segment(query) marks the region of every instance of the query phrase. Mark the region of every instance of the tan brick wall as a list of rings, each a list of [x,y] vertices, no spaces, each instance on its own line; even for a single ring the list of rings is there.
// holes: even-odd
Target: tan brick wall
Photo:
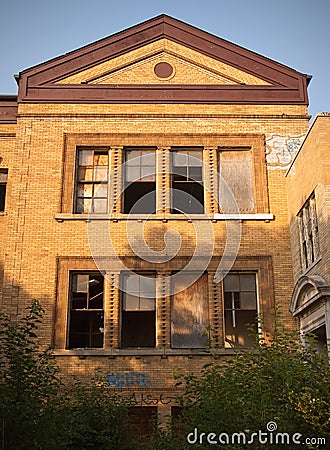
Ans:
[[[8,212],[12,210],[14,206],[11,201],[11,194],[15,181],[15,174],[13,170],[15,163],[15,142],[16,125],[12,124],[0,124],[0,168],[8,169],[8,180],[6,190],[6,197],[5,212],[0,214],[0,292],[0,303],[2,298],[2,291],[4,279],[4,268],[7,263],[7,259],[8,255],[6,246],[9,236],[7,232],[8,228]]]
[[[14,137],[3,139],[5,154],[2,164],[8,165],[10,172],[7,216],[0,217],[0,229],[4,238],[1,247],[1,256],[4,268],[2,309],[12,314],[22,313],[33,297],[39,299],[47,314],[40,330],[46,344],[53,343],[58,329],[53,326],[59,315],[58,302],[61,286],[57,286],[58,258],[71,257],[75,259],[90,257],[86,220],[55,220],[61,211],[63,178],[65,174],[66,148],[67,140],[73,136],[87,136],[97,144],[105,136],[118,134],[138,136],[158,134],[163,146],[173,134],[187,142],[187,135],[201,135],[201,144],[210,147],[214,157],[216,143],[208,135],[223,135],[234,140],[238,135],[263,140],[275,134],[291,137],[300,136],[306,132],[308,124],[305,106],[235,105],[86,105],[20,104],[15,141]],[[246,221],[242,223],[242,239],[238,256],[247,261],[263,257],[264,283],[269,290],[264,299],[267,308],[275,302],[282,304],[285,324],[294,325],[288,310],[293,285],[285,173],[282,168],[265,172],[268,186],[256,186],[259,195],[265,191],[270,211],[276,218],[270,221]],[[58,348],[57,360],[64,372],[73,373],[90,378],[95,367],[101,367],[105,373],[141,373],[150,376],[150,386],[132,386],[130,391],[138,394],[171,395],[175,392],[172,375],[176,369],[182,368],[186,374],[191,370],[199,371],[210,358],[197,353],[174,355],[109,355],[101,356],[102,351],[96,352],[94,356],[87,352],[70,357],[70,352]],[[166,223],[160,220],[146,224],[146,240],[154,250],[163,248],[162,238],[167,229],[177,230],[183,237],[183,244],[178,256],[189,257],[195,239],[193,225],[187,221],[171,220]],[[211,325],[217,328],[219,345],[223,344],[222,294],[220,288],[209,280],[209,289],[212,306],[210,313]],[[127,256],[133,255],[126,238],[126,221],[121,220],[111,224],[118,253]],[[220,259],[224,249],[226,230],[224,221],[211,223],[215,237],[214,255]],[[108,348],[118,346],[118,330],[106,336]],[[168,342],[169,330],[165,329],[159,337],[160,342]],[[109,296],[109,301],[118,302],[117,291]],[[207,208],[213,213],[212,200],[207,197]],[[116,320],[117,309],[107,321]],[[124,142],[120,140],[111,144],[120,147]]]
[[[317,274],[323,276],[328,283],[330,282],[330,258],[329,247],[330,221],[330,193],[329,189],[330,181],[330,160],[329,156],[330,138],[330,115],[326,116],[318,115],[310,128],[309,133],[287,175],[287,189],[291,235],[292,241],[293,263],[294,276],[295,282],[303,274],[308,272],[309,275]],[[321,258],[316,265],[307,271],[302,267],[301,260],[301,249],[299,237],[298,220],[297,215],[314,190],[315,194],[317,215],[318,222],[320,254]]]

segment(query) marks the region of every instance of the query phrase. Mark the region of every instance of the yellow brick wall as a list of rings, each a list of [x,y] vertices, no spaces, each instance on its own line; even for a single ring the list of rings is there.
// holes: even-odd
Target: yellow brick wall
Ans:
[[[323,276],[328,283],[330,282],[330,256],[329,252],[330,214],[329,215],[330,195],[329,189],[330,181],[330,160],[329,156],[330,138],[330,115],[318,115],[314,121],[302,146],[295,160],[287,174],[287,189],[290,225],[292,241],[294,280],[296,280],[305,272],[301,262],[301,253],[297,215],[314,190],[315,194],[317,218],[318,219],[320,254],[321,258],[315,266],[308,270],[308,275],[312,275],[317,274]]]
[[[70,257],[75,258],[90,256],[87,233],[88,224],[83,220],[56,220],[55,216],[60,214],[66,143],[69,136],[89,134],[97,144],[100,135],[130,134],[135,135],[159,134],[164,142],[169,135],[182,136],[183,141],[187,135],[204,135],[205,145],[209,145],[208,134],[232,136],[239,135],[264,136],[265,140],[275,135],[294,137],[303,135],[307,130],[308,122],[305,106],[238,105],[88,105],[20,104],[16,130],[16,140],[12,138],[6,140],[6,155],[2,164],[7,163],[10,171],[10,181],[8,201],[8,215],[0,218],[0,229],[5,237],[1,246],[1,256],[5,266],[4,272],[2,305],[4,310],[12,314],[21,313],[33,298],[39,299],[46,312],[45,320],[40,329],[46,345],[54,342],[54,324],[56,320],[58,292],[57,288],[58,258]],[[283,306],[284,322],[291,326],[295,325],[288,311],[293,285],[287,200],[285,193],[286,187],[285,168],[273,168],[267,171],[268,186],[260,187],[267,190],[269,202],[269,212],[276,218],[267,223],[263,221],[246,221],[242,223],[242,237],[239,257],[247,259],[260,256],[268,257],[271,262],[269,273],[270,287],[274,287],[274,300]],[[57,360],[64,372],[90,377],[93,369],[100,366],[105,373],[139,372],[150,375],[150,387],[132,386],[133,391],[140,393],[170,394],[174,392],[173,372],[180,367],[186,372],[199,369],[209,360],[209,356],[169,355],[161,359],[161,355],[117,355],[110,360],[108,353],[104,356],[74,356],[57,348],[58,354]],[[154,250],[162,248],[162,236],[167,229],[176,230],[184,236],[180,256],[187,257],[191,255],[192,244],[195,238],[192,224],[186,221],[172,220],[167,222],[155,221],[146,225],[147,241]],[[120,220],[110,226],[115,230],[117,253],[127,256],[132,255],[126,236],[126,222]],[[224,248],[225,222],[211,222],[215,238],[215,256],[221,257]]]
[[[0,301],[2,297],[2,292],[4,272],[4,268],[6,264],[8,255],[6,246],[9,236],[7,232],[8,228],[8,212],[11,211],[14,205],[11,202],[11,193],[13,186],[14,174],[12,170],[15,164],[15,141],[16,125],[12,124],[0,124],[0,168],[9,169],[8,174],[8,179],[6,191],[6,199],[5,212],[0,214],[0,292]]]

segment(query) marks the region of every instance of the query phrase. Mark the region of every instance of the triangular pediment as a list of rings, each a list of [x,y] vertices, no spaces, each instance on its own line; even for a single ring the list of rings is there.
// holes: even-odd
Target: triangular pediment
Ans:
[[[95,66],[60,80],[58,84],[157,84],[161,83],[168,84],[195,84],[202,85],[207,84],[240,85],[267,85],[271,84],[262,79],[196,51],[167,39],[162,39]],[[160,77],[157,71],[160,63],[168,66],[169,72]]]
[[[162,14],[155,18],[64,55],[24,71],[19,76],[19,102],[82,103],[214,103],[308,104],[307,91],[308,77],[290,68],[217,37],[185,23]]]

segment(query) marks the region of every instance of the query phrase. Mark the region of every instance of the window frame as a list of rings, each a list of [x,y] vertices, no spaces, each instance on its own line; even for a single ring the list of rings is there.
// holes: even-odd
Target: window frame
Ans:
[[[4,213],[6,210],[6,200],[7,193],[8,173],[8,168],[0,168],[0,213]]]
[[[254,158],[253,151],[251,146],[245,147],[240,146],[230,147],[226,146],[224,147],[218,147],[217,152],[217,168],[219,176],[218,190],[217,195],[218,198],[219,212],[226,214],[236,213],[240,213],[255,214],[256,210],[256,188],[254,180],[255,180]],[[221,167],[221,153],[229,153],[231,152],[246,152],[250,154],[251,160],[251,184],[253,203],[253,208],[250,210],[244,210],[244,207],[240,208],[239,202],[237,202],[237,210],[231,211],[226,211],[221,208],[221,195],[220,191],[221,187],[221,172],[222,174]],[[237,200],[235,196],[235,203]]]
[[[123,149],[124,173],[122,174],[123,182],[123,186],[122,205],[121,210],[123,214],[155,214],[157,209],[156,201],[157,203],[157,148],[148,146],[142,147],[135,146],[130,147],[126,146]],[[129,205],[127,197],[130,191],[136,192],[136,188],[141,188],[141,186],[148,187],[145,191],[147,195],[154,192],[154,201],[150,202],[151,210],[147,211],[135,211],[131,212],[132,206],[129,209]],[[139,156],[132,159],[140,163],[132,166],[138,168],[139,172],[139,178],[135,179],[132,181],[127,181],[127,174],[129,166],[128,152],[139,152]],[[143,165],[143,152],[151,152],[152,150],[154,154],[154,165]],[[146,177],[142,175],[143,167],[153,167],[153,180],[145,180]],[[134,201],[139,201],[143,196]],[[150,186],[152,190],[149,190]],[[135,203],[133,202],[133,208]]]
[[[299,231],[300,249],[301,264],[304,270],[308,269],[318,258],[320,254],[319,241],[319,237],[318,216],[317,212],[315,191],[313,191],[297,214]]]
[[[182,318],[182,314],[180,314],[180,308],[175,308],[177,300],[173,291],[175,282],[174,278],[171,279],[172,287],[172,292],[170,304],[171,327],[170,334],[170,341],[171,349],[181,350],[184,349],[205,349],[209,348],[208,342],[209,338],[209,330],[210,324],[209,309],[208,272],[200,273],[191,271],[180,274],[179,272],[172,272],[172,275],[176,275],[184,277],[187,276],[198,276],[193,283],[188,286],[182,291],[183,293],[189,290],[191,296],[191,291],[198,284],[205,283],[204,298],[204,305],[205,309],[203,318],[204,320],[197,321],[196,315],[192,324],[187,323],[186,326],[190,325],[189,330],[190,328],[191,333],[189,337],[191,341],[198,341],[198,345],[187,345],[187,336],[182,340],[180,334],[176,332],[180,317]],[[200,327],[203,328],[205,333],[196,334],[196,327],[200,333]],[[193,300],[187,302],[192,306]],[[188,312],[192,315],[193,308]],[[195,309],[196,310],[197,303],[194,303]],[[187,307],[184,311],[188,311]]]
[[[203,152],[204,147],[200,146],[197,147],[193,146],[187,147],[189,146],[182,147],[172,146],[170,154],[170,168],[171,178],[170,182],[171,188],[171,214],[177,215],[178,214],[191,214],[204,215],[206,211],[205,190],[204,172],[203,167],[204,163]],[[190,190],[190,194],[196,199],[198,203],[197,207],[199,208],[202,204],[202,210],[198,211],[182,211],[176,210],[175,203],[175,192],[172,190],[178,190],[186,193]],[[190,173],[193,167],[198,167],[200,166],[189,165],[189,159],[192,157],[201,161],[200,168],[201,166],[201,179],[199,180],[193,179],[197,176],[192,175],[190,178]],[[175,166],[174,164],[175,154],[181,155],[185,154],[186,156],[187,166],[180,165]],[[185,176],[179,175],[178,170],[179,167],[186,167],[186,172]],[[192,194],[197,190],[202,190],[198,197]],[[200,158],[195,157],[189,153],[200,153]],[[186,178],[183,180],[175,180],[175,177],[179,177]],[[184,185],[187,189],[187,190],[179,188]]]
[[[56,220],[84,219],[85,214],[75,214],[73,209],[75,190],[76,147],[107,147],[109,151],[110,172],[114,175],[109,181],[109,199],[114,203],[113,208],[103,217],[126,220],[127,214],[122,214],[122,199],[120,194],[123,185],[122,176],[119,169],[123,159],[123,152],[125,147],[152,147],[157,148],[157,169],[162,168],[165,172],[157,173],[156,194],[156,205],[159,210],[155,217],[161,219],[181,219],[180,214],[171,214],[171,201],[169,191],[171,185],[170,176],[170,152],[172,148],[198,148],[208,150],[203,155],[205,171],[203,175],[204,199],[204,209],[206,214],[215,214],[220,213],[217,204],[218,189],[216,180],[210,184],[210,179],[217,171],[217,149],[227,147],[237,148],[250,147],[252,152],[254,189],[255,195],[255,214],[269,214],[268,186],[264,134],[237,134],[233,135],[219,134],[169,134],[143,133],[139,134],[127,133],[69,133],[65,135],[63,150],[63,166],[62,170],[63,176],[62,191],[59,195],[59,212],[55,216]]]
[[[254,345],[249,345],[243,346],[238,343],[233,341],[235,345],[231,345],[227,337],[227,332],[228,324],[226,323],[227,319],[226,311],[231,312],[233,326],[232,324],[231,328],[236,328],[235,320],[237,320],[237,311],[248,311],[255,312],[256,320],[257,320],[260,313],[260,309],[258,291],[258,273],[254,271],[236,271],[234,270],[229,272],[223,280],[222,286],[223,292],[223,312],[224,334],[224,343],[225,348],[250,348]],[[256,309],[248,308],[226,308],[226,293],[231,293],[231,303],[235,305],[235,293],[237,292],[240,294],[246,292],[255,292]],[[226,291],[225,282],[226,277],[231,275],[235,275],[239,277],[239,290]],[[241,289],[241,284],[240,277],[247,275],[254,275],[254,284],[255,290],[245,290]],[[249,333],[250,332],[247,328],[243,337],[248,340],[250,339]],[[238,324],[242,327],[246,327],[246,325],[252,325],[252,323],[248,323],[246,324]],[[256,321],[255,323],[256,329],[256,334],[258,331],[258,326]],[[239,338],[239,335],[235,336]],[[251,335],[251,339],[253,338]]]
[[[157,345],[157,287],[157,272],[153,271],[139,271],[134,273],[137,275],[146,276],[154,279],[155,297],[144,297],[138,296],[138,304],[141,305],[141,299],[146,298],[153,298],[153,308],[133,308],[126,309],[126,300],[125,283],[128,276],[135,276],[126,271],[122,271],[120,282],[121,289],[120,296],[120,320],[121,324],[120,329],[120,349],[145,348],[155,349]],[[150,321],[149,327],[145,326],[143,337],[140,341],[138,337],[134,338],[128,334],[132,318],[136,326],[136,333],[138,333],[142,323],[138,323],[138,319],[143,320]],[[138,277],[139,293],[141,292],[141,279]],[[147,332],[151,333],[148,337]],[[148,341],[148,344],[144,343]]]
[[[105,312],[105,308],[104,287],[105,283],[104,276],[98,271],[70,271],[69,278],[69,286],[68,307],[67,330],[66,344],[66,348],[70,350],[81,349],[104,349],[104,332]],[[86,301],[87,303],[86,308],[73,308],[72,305],[74,300],[73,297],[73,283],[74,277],[78,277],[79,275],[83,275],[87,276],[92,277],[102,278],[102,285],[103,289],[102,294],[102,308],[89,308],[88,304],[90,300],[90,289],[88,288],[87,292]],[[73,335],[72,328],[73,324],[72,323],[73,313],[89,313],[90,317],[95,312],[102,315],[103,317],[102,327],[103,331],[99,333],[94,333],[91,329],[92,321],[92,317],[89,318],[89,332],[81,332],[77,331],[73,334],[82,334],[87,335],[90,343],[92,339],[92,336],[98,334],[102,335],[102,346],[89,346],[85,347],[75,346],[70,345],[71,340]],[[78,281],[75,282],[78,284]]]
[[[107,214],[109,210],[109,166],[110,168],[109,159],[109,148],[105,147],[94,146],[83,147],[85,146],[77,146],[75,181],[74,206],[74,214]],[[87,151],[93,152],[92,157],[93,161],[92,164],[84,165],[80,165],[80,158],[83,152],[89,152]],[[83,210],[79,212],[78,199],[90,199],[90,206],[88,212]],[[94,179],[97,167],[106,167],[106,182],[104,177],[100,180]],[[84,168],[92,172],[92,180],[80,180],[79,172]],[[96,155],[107,155],[107,165],[98,165],[94,164]],[[105,200],[105,211],[97,212],[94,209],[96,200]],[[80,196],[79,193],[80,186],[84,189],[85,186],[89,186],[92,192],[91,196]],[[95,193],[100,186],[106,186],[106,196],[95,197]]]

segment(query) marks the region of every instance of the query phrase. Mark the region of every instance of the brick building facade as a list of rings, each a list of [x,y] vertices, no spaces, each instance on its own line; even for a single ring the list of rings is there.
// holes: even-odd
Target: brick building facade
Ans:
[[[138,407],[158,407],[159,415],[167,415],[175,405],[174,370],[197,371],[218,351],[225,359],[239,347],[251,347],[251,338],[245,326],[259,316],[271,331],[275,302],[283,307],[285,324],[292,327],[296,324],[288,310],[294,284],[292,264],[285,175],[308,129],[308,76],[172,18],[162,15],[92,44],[24,71],[17,77],[18,96],[2,96],[0,100],[0,233],[3,238],[0,250],[0,294],[2,310],[14,316],[23,312],[32,299],[38,299],[47,312],[40,331],[46,345],[54,345],[57,362],[65,374],[90,378],[95,368],[100,367],[110,387],[126,393]]]
[[[293,260],[294,286],[290,310],[298,320],[299,329],[304,333],[312,332],[317,336],[320,350],[330,343],[330,276],[329,227],[329,208],[330,160],[329,156],[330,134],[330,113],[321,113],[316,116],[297,155],[287,173],[287,187]]]

